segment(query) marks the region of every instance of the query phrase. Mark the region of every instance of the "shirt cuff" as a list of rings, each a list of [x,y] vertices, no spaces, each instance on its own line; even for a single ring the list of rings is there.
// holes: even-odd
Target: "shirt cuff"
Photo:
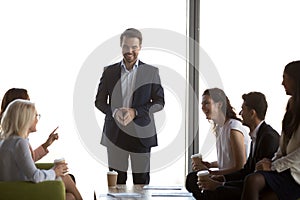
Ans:
[[[112,117],[115,118],[115,115],[118,110],[119,109],[115,109],[112,114]]]

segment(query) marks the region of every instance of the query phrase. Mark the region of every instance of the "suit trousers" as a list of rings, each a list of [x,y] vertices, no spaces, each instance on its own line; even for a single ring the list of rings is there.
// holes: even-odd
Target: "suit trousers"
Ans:
[[[108,160],[109,170],[114,170],[118,172],[117,184],[126,184],[127,178],[127,172],[129,165],[129,158],[130,162],[132,171],[133,181],[134,184],[149,184],[150,180],[150,154],[151,148],[145,147],[141,144],[138,138],[134,138],[124,133],[120,135],[116,144],[108,145],[107,148]]]

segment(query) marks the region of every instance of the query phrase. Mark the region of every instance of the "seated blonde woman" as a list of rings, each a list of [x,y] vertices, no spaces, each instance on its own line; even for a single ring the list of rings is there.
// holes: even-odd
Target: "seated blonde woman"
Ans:
[[[29,94],[28,93],[26,89],[20,88],[12,88],[8,90],[7,90],[2,99],[0,115],[0,121],[1,119],[3,114],[7,107],[12,101],[17,99],[30,100]],[[32,152],[32,155],[33,159],[35,162],[39,160],[49,153],[48,148],[54,141],[58,139],[59,136],[58,135],[56,132],[57,128],[55,128],[49,135],[49,136],[45,142],[37,148],[33,150],[31,148]]]
[[[35,104],[27,100],[23,100],[17,99],[10,103],[3,114],[1,121],[1,130],[0,153],[0,181],[29,181],[37,183],[48,180],[54,180],[60,177],[63,179],[66,186],[66,200],[81,200],[82,198],[74,183],[69,176],[63,175],[69,171],[66,163],[55,165],[52,169],[46,170],[41,170],[36,167],[32,155],[32,153],[28,139],[29,134],[36,131],[36,126],[38,122],[38,114],[35,107]]]

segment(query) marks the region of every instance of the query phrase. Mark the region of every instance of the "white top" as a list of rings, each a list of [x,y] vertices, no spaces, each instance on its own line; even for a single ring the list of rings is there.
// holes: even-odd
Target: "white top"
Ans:
[[[54,169],[44,170],[37,169],[33,160],[31,152],[29,146],[29,140],[18,136],[12,136],[0,142],[0,181],[26,181],[39,182],[47,180],[55,180],[56,175]]]
[[[230,133],[232,129],[241,132],[244,136],[244,141],[245,145],[246,153],[248,156],[249,142],[249,135],[245,126],[243,126],[241,122],[235,119],[230,119],[222,126],[217,126],[216,129],[216,138],[217,160],[219,167],[219,169],[224,169],[233,167],[234,163],[233,162],[233,154],[230,142]]]

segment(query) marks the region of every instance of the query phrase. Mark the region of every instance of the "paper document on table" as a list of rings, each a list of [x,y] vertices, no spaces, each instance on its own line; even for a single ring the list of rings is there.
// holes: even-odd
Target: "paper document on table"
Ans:
[[[182,186],[155,186],[145,185],[143,188],[143,189],[148,190],[181,190],[182,188]]]
[[[142,195],[138,193],[127,193],[123,192],[125,193],[109,193],[106,195],[114,197],[121,197],[119,198],[123,197],[125,198],[128,197],[142,197]]]
[[[192,193],[186,192],[165,192],[163,193],[154,193],[150,194],[153,196],[162,197],[191,197],[193,196]]]

